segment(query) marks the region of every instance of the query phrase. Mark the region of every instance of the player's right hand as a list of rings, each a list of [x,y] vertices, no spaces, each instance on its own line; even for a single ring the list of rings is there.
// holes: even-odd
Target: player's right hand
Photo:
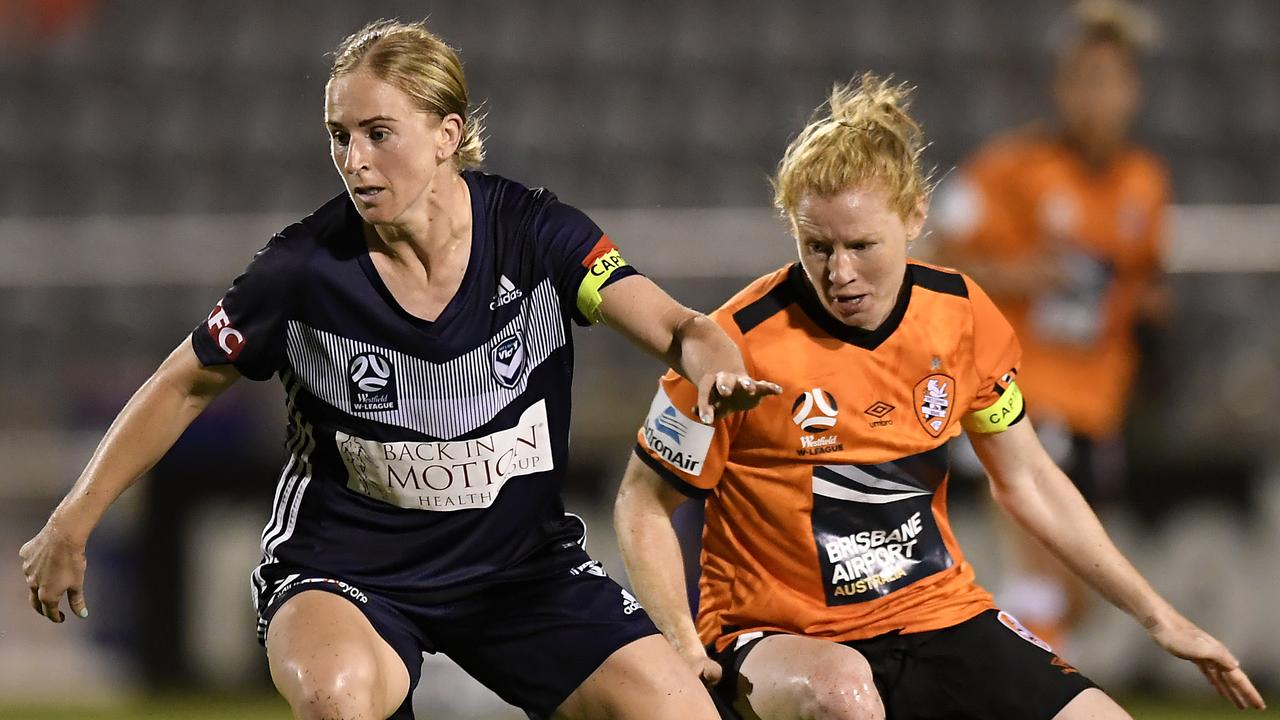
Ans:
[[[65,617],[60,608],[61,597],[66,593],[71,611],[83,618],[87,618],[89,613],[83,591],[86,562],[83,543],[77,543],[60,530],[54,523],[50,522],[19,550],[23,573],[28,585],[31,605],[34,610],[55,623],[63,622]]]
[[[721,666],[707,655],[705,649],[700,646],[687,652],[680,651],[680,656],[691,669],[708,688],[713,687],[719,683],[723,672]]]

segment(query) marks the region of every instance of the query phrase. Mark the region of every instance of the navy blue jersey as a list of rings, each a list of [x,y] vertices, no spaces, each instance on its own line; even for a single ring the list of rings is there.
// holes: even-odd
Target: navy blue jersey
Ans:
[[[246,377],[261,380],[279,375],[287,395],[289,455],[278,481],[273,513],[263,533],[263,565],[279,562],[321,570],[368,589],[406,599],[445,597],[493,582],[519,579],[540,573],[541,551],[576,540],[582,526],[565,515],[559,494],[567,462],[573,363],[569,319],[584,325],[596,320],[600,289],[635,272],[591,219],[545,190],[533,190],[498,176],[469,171],[462,174],[470,191],[473,226],[470,257],[460,289],[434,322],[414,317],[397,304],[372,264],[357,211],[344,193],[270,240],[191,337],[195,351],[204,365],[232,363]],[[263,590],[261,567],[253,574],[257,592]]]

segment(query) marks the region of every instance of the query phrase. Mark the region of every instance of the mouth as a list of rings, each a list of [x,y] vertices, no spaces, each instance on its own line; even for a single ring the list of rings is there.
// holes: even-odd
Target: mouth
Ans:
[[[851,316],[862,310],[870,303],[870,297],[866,294],[843,293],[830,297],[830,306],[839,314],[846,317]]]
[[[384,189],[383,187],[373,186],[357,186],[351,190],[353,196],[366,203],[370,202],[380,194]]]

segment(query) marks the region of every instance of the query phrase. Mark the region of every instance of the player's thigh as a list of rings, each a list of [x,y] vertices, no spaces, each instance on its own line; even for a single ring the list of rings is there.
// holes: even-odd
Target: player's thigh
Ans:
[[[663,720],[718,720],[719,716],[707,690],[661,635],[650,635],[631,642],[613,653],[566,699],[553,716],[558,720]]]
[[[884,718],[884,709],[874,682],[872,670],[866,659],[856,650],[828,640],[790,635],[773,635],[760,640],[749,652],[738,670],[736,708],[747,720],[808,720],[812,718],[847,720],[880,720]]]
[[[309,590],[287,599],[271,620],[266,643],[271,676],[277,688],[297,714],[310,707],[333,711],[360,710],[374,713],[379,718],[388,717],[402,704],[409,690],[410,676],[403,660],[377,632],[362,612],[346,599],[330,592]]]
[[[1055,715],[1053,720],[1132,720],[1130,715],[1100,689],[1091,688],[1083,691],[1074,698]]]

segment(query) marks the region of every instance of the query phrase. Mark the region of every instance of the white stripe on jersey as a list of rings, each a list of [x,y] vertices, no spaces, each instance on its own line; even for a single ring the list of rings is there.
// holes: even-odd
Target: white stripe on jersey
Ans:
[[[519,314],[480,346],[445,363],[435,363],[393,350],[339,336],[292,320],[287,323],[287,356],[305,388],[314,396],[341,411],[354,416],[411,429],[435,438],[452,439],[484,425],[525,391],[529,373],[567,342],[564,318],[557,293],[550,279],[546,279],[531,292]],[[390,360],[399,392],[397,408],[372,411],[355,411],[352,407],[347,369],[353,357],[365,353],[379,353]],[[518,334],[523,340],[526,366],[514,387],[506,387],[495,378],[493,351],[498,344]]]
[[[287,407],[294,429],[294,435],[289,442],[290,456],[278,482],[273,508],[273,514],[262,534],[262,561],[254,570],[251,577],[251,588],[255,609],[261,612],[262,608],[258,607],[259,599],[266,589],[266,582],[261,573],[264,567],[275,562],[274,551],[292,535],[303,494],[312,476],[310,457],[315,445],[311,424],[305,421],[297,410],[294,401],[301,384],[291,372],[286,371],[281,374],[287,391],[286,400]]]

